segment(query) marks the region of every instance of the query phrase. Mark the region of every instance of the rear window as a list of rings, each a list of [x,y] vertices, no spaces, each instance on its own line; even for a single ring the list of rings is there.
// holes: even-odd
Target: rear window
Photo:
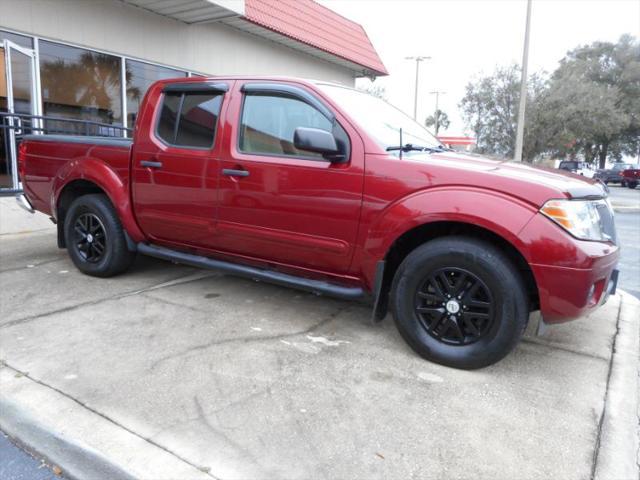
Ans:
[[[213,92],[202,93],[194,92],[173,92],[164,94],[161,111],[156,133],[158,137],[168,144],[188,148],[211,148],[214,142],[217,123],[223,96],[223,93]]]
[[[572,161],[569,161],[565,162],[561,162],[559,168],[564,169],[577,169],[578,167],[578,162]]]

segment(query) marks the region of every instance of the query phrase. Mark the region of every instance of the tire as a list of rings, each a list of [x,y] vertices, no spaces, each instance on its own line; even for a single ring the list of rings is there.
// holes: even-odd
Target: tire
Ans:
[[[637,188],[638,182],[628,182],[627,184],[628,188],[633,189]]]
[[[463,369],[477,369],[496,363],[507,355],[518,343],[526,326],[529,312],[526,291],[522,278],[509,259],[498,249],[487,242],[468,237],[442,237],[428,242],[415,249],[404,260],[395,274],[390,295],[391,308],[399,332],[412,349],[425,359],[447,366]],[[442,293],[448,291],[441,279],[443,272],[449,283],[450,293],[456,292],[451,300],[434,288],[434,280]],[[461,285],[460,290],[453,290],[458,281]],[[489,305],[480,307],[483,301]],[[418,307],[424,310],[419,314]]]
[[[88,194],[80,197],[73,201],[65,218],[64,227],[65,237],[68,253],[76,267],[83,273],[91,276],[102,277],[110,277],[125,272],[131,265],[136,255],[128,249],[123,228],[115,210],[108,197],[102,194]]]

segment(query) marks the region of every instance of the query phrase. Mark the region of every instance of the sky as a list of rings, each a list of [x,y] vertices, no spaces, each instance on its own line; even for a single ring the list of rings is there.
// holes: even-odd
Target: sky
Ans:
[[[526,12],[526,0],[316,0],[328,7],[363,26],[390,74],[375,81],[386,88],[387,100],[409,114],[413,113],[415,77],[415,63],[404,58],[417,55],[433,57],[420,65],[418,119],[422,121],[435,110],[435,95],[429,95],[433,91],[446,91],[440,98],[440,109],[448,114],[452,122],[448,130],[439,134],[455,135],[469,133],[460,115],[458,105],[464,94],[465,85],[480,74],[491,74],[497,65],[521,64],[522,58]],[[622,34],[629,33],[640,37],[640,0],[533,0],[530,38],[529,73],[540,71],[552,72],[567,52],[575,47],[597,41],[617,41]],[[369,84],[368,79],[357,80],[357,86]]]

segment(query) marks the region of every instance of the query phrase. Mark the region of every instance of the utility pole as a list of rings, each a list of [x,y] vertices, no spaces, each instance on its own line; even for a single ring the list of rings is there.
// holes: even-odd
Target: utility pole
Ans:
[[[433,91],[429,93],[436,96],[435,109],[434,115],[435,123],[435,133],[436,137],[438,135],[440,123],[439,122],[440,118],[439,109],[439,97],[441,94],[443,95],[447,93],[444,91]]]
[[[414,103],[414,111],[413,116],[414,120],[417,120],[418,91],[419,89],[419,70],[420,62],[431,59],[431,57],[427,56],[412,56],[404,58],[407,60],[414,60],[416,63],[415,84]]]
[[[527,72],[529,48],[530,19],[531,15],[532,0],[527,0],[527,8],[525,33],[522,68],[521,82],[520,97],[518,117],[516,142],[515,149],[515,156],[514,160],[518,162],[522,161],[523,144],[524,136],[525,110],[526,106],[527,86]]]

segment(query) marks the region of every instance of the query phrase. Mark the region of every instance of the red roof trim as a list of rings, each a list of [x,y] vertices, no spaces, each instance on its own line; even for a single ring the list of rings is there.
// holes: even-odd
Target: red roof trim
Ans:
[[[362,26],[311,0],[246,0],[244,19],[295,40],[356,64],[378,75],[388,75],[386,69]]]

